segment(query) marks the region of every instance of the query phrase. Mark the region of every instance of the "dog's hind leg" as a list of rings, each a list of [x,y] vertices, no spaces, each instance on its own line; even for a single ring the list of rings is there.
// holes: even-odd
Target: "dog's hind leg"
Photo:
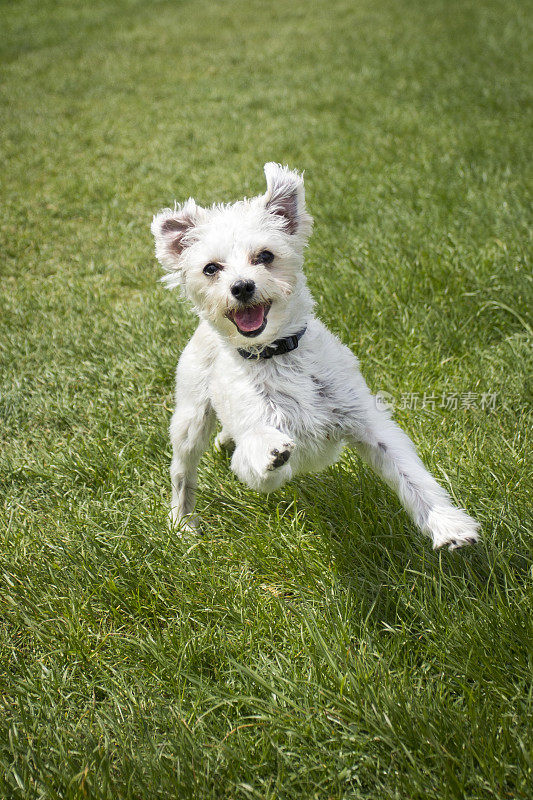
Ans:
[[[355,424],[348,425],[349,440],[362,456],[397,494],[418,527],[432,538],[434,549],[446,545],[452,549],[477,542],[479,524],[462,509],[455,507],[447,493],[424,466],[407,434],[389,417],[388,413],[374,408],[368,408],[365,414],[358,414]]]

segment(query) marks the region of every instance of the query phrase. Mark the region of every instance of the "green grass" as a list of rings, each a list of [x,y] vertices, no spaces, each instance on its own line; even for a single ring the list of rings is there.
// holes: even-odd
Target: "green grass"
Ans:
[[[0,796],[8,798],[355,800],[523,799],[530,797],[533,780],[532,710],[531,389],[530,157],[531,147],[531,14],[527,3],[508,0],[341,0],[285,3],[254,0],[86,3],[22,0],[2,5],[0,104],[2,173],[0,363]],[[302,478],[266,499],[239,485],[223,456],[208,452],[200,465],[198,506],[206,528],[202,539],[178,539],[167,530],[169,444],[167,436],[175,362],[196,322],[188,309],[160,286],[148,225],[154,210],[191,194],[204,204],[263,191],[262,164],[269,159],[306,170],[308,202],[316,223],[306,268],[322,319],[359,354],[369,385],[401,397],[477,393],[475,408],[397,408],[396,416],[439,479],[483,524],[484,542],[469,551],[436,553],[413,528],[395,497],[350,453],[323,475]],[[480,408],[482,393],[497,394],[494,410]]]

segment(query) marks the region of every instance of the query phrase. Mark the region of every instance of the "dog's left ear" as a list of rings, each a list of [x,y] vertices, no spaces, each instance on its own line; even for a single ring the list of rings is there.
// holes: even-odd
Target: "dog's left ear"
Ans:
[[[311,232],[312,218],[307,213],[305,206],[305,193],[303,177],[297,171],[292,171],[287,167],[273,162],[265,163],[264,170],[267,183],[267,191],[264,197],[265,204],[267,211],[283,219],[286,231],[292,235],[297,233],[306,236]]]

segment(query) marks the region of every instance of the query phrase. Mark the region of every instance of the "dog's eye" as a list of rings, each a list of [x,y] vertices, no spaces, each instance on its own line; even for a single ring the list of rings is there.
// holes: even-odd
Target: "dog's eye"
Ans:
[[[263,250],[256,255],[253,260],[253,264],[263,264],[267,265],[272,263],[274,259],[274,255],[271,251],[267,250]]]
[[[213,275],[221,269],[221,266],[213,262],[209,262],[203,269],[203,273],[206,275],[212,276]]]

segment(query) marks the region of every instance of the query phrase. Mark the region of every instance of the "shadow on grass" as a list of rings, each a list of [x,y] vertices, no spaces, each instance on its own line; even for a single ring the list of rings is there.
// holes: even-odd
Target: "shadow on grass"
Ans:
[[[509,541],[514,541],[512,524],[503,520],[482,521],[482,539],[479,544],[451,552],[446,549],[434,551],[430,541],[417,530],[391,491],[365,468],[349,458],[320,474],[297,478],[279,492],[269,496],[256,496],[264,514],[271,519],[290,513],[299,515],[302,524],[310,534],[317,537],[317,548],[322,552],[324,563],[334,563],[335,578],[345,589],[364,597],[367,609],[379,607],[389,621],[393,622],[398,610],[394,594],[408,586],[411,592],[431,586],[445,602],[456,604],[460,598],[505,602],[511,588],[528,583],[531,566],[531,556],[526,547],[508,547]],[[227,466],[228,472],[225,480],[239,484],[229,471],[230,457],[226,454],[216,454],[216,462]],[[228,502],[222,495],[218,501],[213,497],[214,505],[225,504],[235,511],[239,503],[238,496]],[[509,529],[510,537],[498,537],[503,525]],[[248,496],[248,490],[241,489],[242,494]]]

